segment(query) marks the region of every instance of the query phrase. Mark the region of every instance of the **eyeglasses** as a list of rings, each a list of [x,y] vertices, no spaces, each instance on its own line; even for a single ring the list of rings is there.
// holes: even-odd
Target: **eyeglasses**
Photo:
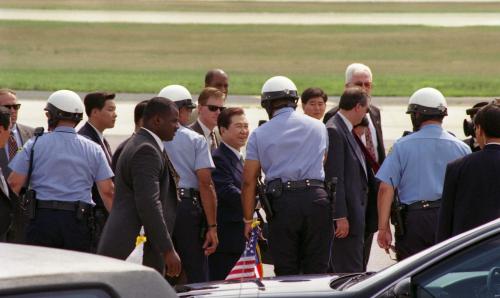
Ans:
[[[1,105],[4,107],[8,109],[10,109],[19,110],[21,105],[22,104],[15,104],[11,105]]]
[[[372,82],[356,82],[352,83],[353,85],[358,86],[364,88],[371,88],[372,86]]]
[[[212,112],[216,112],[218,110],[221,112],[226,109],[226,107],[213,105],[204,105]]]

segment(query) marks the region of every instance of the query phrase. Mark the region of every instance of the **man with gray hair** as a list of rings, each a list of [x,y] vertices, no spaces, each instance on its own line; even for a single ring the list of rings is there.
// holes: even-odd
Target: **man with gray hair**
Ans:
[[[369,159],[373,160],[376,166],[371,169],[375,175],[378,167],[382,163],[386,156],[382,132],[380,111],[377,107],[370,103],[368,115],[368,125],[360,139],[370,157]],[[373,235],[377,230],[377,221],[378,223],[376,195],[378,191],[378,184],[376,183],[370,187],[369,191],[373,194],[369,196],[368,204],[366,209],[365,224],[364,255],[364,265],[363,269],[365,270],[369,259],[371,246]],[[347,66],[345,74],[345,88],[359,86],[371,96],[373,85],[373,78],[371,70],[367,65],[359,63],[353,63]],[[326,125],[337,112],[339,108],[336,106],[326,113],[323,120]]]

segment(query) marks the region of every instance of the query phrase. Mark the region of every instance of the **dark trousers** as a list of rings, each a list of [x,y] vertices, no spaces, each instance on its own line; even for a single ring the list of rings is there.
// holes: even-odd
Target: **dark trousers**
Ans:
[[[428,209],[424,209],[407,211],[405,217],[405,235],[395,237],[395,243],[396,253],[398,261],[402,260],[419,252],[435,244],[435,239],[437,227],[439,211],[439,208],[432,208]]]
[[[238,260],[241,256],[241,253],[232,253],[220,252],[216,252],[208,257],[209,273],[210,281],[224,280],[227,276]]]
[[[208,261],[203,249],[204,233],[201,226],[204,225],[204,217],[200,203],[196,202],[191,199],[182,199],[177,208],[175,226],[173,235],[175,248],[178,253],[182,263],[182,267],[188,283],[204,282],[208,281]]]
[[[28,212],[23,210],[17,206],[13,209],[13,218],[12,225],[6,235],[6,242],[22,244],[27,243],[25,238],[26,234],[26,229],[29,223],[29,219]]]
[[[349,234],[346,238],[334,238],[333,240],[331,252],[331,273],[348,273],[363,272],[363,258],[364,248],[363,244],[364,240],[364,235],[353,235]]]
[[[51,209],[37,209],[35,218],[31,219],[27,227],[26,234],[26,240],[27,244],[72,250],[86,252],[90,252],[91,237],[87,219],[78,220],[74,211],[59,210]]]
[[[275,275],[282,275],[325,273],[328,267],[330,239],[332,232],[331,205],[326,192],[323,188],[313,187],[305,189],[290,191],[284,190],[281,196],[272,198],[272,204],[275,215],[269,225],[269,245],[275,268]]]

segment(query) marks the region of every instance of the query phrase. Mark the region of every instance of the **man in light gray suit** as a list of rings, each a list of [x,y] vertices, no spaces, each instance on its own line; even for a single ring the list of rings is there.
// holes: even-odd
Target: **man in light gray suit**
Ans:
[[[353,134],[353,127],[360,123],[367,113],[369,108],[369,95],[361,88],[356,86],[346,88],[340,99],[339,106],[339,112],[326,123],[329,136],[329,147],[325,167],[326,182],[333,177],[337,177],[336,199],[333,208],[333,216],[335,228],[331,253],[331,270],[336,273],[345,272],[363,272],[363,252],[365,225],[365,217],[368,198],[369,186],[368,181],[372,174],[362,150],[356,141]]]
[[[102,234],[97,253],[103,255],[125,260],[135,248],[135,241],[143,225],[147,240],[144,245],[143,264],[158,270],[161,274],[165,273],[169,276],[178,276],[181,270],[181,265],[179,257],[172,243],[171,236],[174,226],[177,202],[176,183],[174,179],[176,174],[164,149],[163,141],[171,141],[179,127],[177,106],[171,101],[159,96],[148,101],[143,114],[143,126],[137,133],[132,136],[124,148],[118,160],[115,179],[115,194],[114,203]]]
[[[18,112],[21,105],[17,100],[16,94],[13,90],[7,89],[0,89],[0,105],[10,110],[11,117],[11,124],[10,135],[4,148],[0,148],[0,166],[4,177],[8,177],[11,171],[8,164],[17,152],[23,147],[24,143],[32,137],[34,132],[34,128],[17,123]],[[28,216],[16,204],[13,208],[13,220],[11,228],[7,233],[6,238],[7,242],[20,243],[24,243],[24,230],[28,221]]]

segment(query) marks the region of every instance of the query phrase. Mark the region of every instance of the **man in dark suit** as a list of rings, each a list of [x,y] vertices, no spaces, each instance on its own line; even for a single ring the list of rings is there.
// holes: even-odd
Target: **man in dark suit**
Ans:
[[[218,116],[224,108],[225,94],[217,89],[212,87],[208,87],[203,89],[198,98],[198,119],[188,127],[192,129],[205,137],[212,153],[220,144],[220,136],[216,129]]]
[[[16,195],[10,188],[3,174],[0,169],[0,242],[6,241],[7,233],[12,223],[14,206],[19,204],[18,199]],[[0,150],[4,148],[6,143],[10,136],[11,117],[11,113],[8,109],[4,107],[0,107]]]
[[[481,150],[461,158],[448,164],[446,171],[438,224],[437,241],[441,241],[500,217],[500,108],[499,104],[491,103],[479,110],[474,118],[475,134]]]
[[[112,155],[111,149],[107,140],[103,135],[104,129],[109,129],[114,127],[117,116],[116,114],[115,93],[97,92],[86,94],[84,100],[85,110],[88,120],[79,130],[78,134],[85,136],[99,145],[102,149],[111,167]],[[91,251],[95,253],[102,230],[109,214],[104,206],[104,205],[96,185],[95,183],[92,188],[92,199],[96,205],[92,209],[95,224],[94,227],[95,231],[93,235]]]
[[[143,113],[148,101],[149,100],[143,100],[136,105],[134,109],[134,118],[135,128],[133,133],[132,136],[143,126]],[[116,172],[116,167],[118,160],[118,159],[126,144],[127,144],[131,137],[130,137],[126,139],[121,143],[119,145],[116,149],[112,157],[112,161],[111,166],[113,172]]]
[[[379,108],[372,104],[370,104],[368,120],[368,126],[365,130],[364,134],[360,139],[365,147],[371,155],[376,163],[382,164],[386,156],[381,125],[381,117]],[[364,271],[366,271],[366,267],[369,259],[373,236],[378,229],[377,223],[378,223],[376,194],[378,193],[378,183],[376,179],[372,185],[374,189],[369,190],[376,195],[370,197],[368,202],[364,254]],[[371,96],[373,85],[373,78],[371,70],[367,65],[356,63],[352,63],[346,68],[345,77],[345,87],[358,86],[362,88]],[[325,125],[331,117],[337,113],[339,107],[334,107],[324,115],[324,121]]]
[[[147,239],[144,245],[143,264],[153,268],[163,274],[166,268],[168,276],[178,276],[181,270],[180,259],[173,245],[171,237],[174,226],[177,202],[176,186],[173,176],[175,172],[171,166],[162,141],[172,140],[179,126],[178,119],[178,110],[174,103],[167,99],[157,97],[149,100],[144,111],[143,120],[144,125],[130,140],[125,147],[117,166],[117,174],[115,178],[116,191],[113,206],[106,224],[99,244],[98,253],[104,255],[125,260],[134,249],[136,239],[143,225]]]
[[[241,200],[241,184],[243,168],[243,158],[239,150],[245,146],[249,133],[248,122],[242,108],[228,108],[221,112],[218,118],[218,126],[221,133],[222,141],[220,147],[216,149],[213,155],[213,159],[216,167],[212,174],[212,178],[215,184],[218,202],[217,207],[217,222],[218,228],[219,244],[215,253],[209,256],[209,266],[210,280],[221,280],[225,279],[241,255],[244,249],[245,241],[243,234],[244,228]]]
[[[335,232],[331,252],[331,270],[336,273],[345,272],[363,272],[363,251],[365,228],[366,209],[368,197],[368,174],[366,160],[361,149],[355,139],[353,128],[362,121],[369,109],[369,95],[360,87],[348,87],[341,96],[339,104],[339,112],[326,124],[329,136],[329,147],[325,167],[326,182],[333,177],[337,177],[336,198],[333,208],[333,217],[335,225]]]
[[[0,89],[0,105],[6,108],[10,111],[11,125],[9,136],[4,148],[0,149],[0,165],[4,177],[8,177],[12,170],[8,166],[9,162],[14,156],[33,135],[34,129],[28,126],[17,123],[18,112],[21,105],[17,100],[16,94],[13,90],[7,89]],[[28,215],[19,208],[18,204],[15,204],[13,212],[13,224],[7,234],[6,239],[8,242],[19,243],[25,243],[24,235],[25,236],[24,230],[28,222]]]

